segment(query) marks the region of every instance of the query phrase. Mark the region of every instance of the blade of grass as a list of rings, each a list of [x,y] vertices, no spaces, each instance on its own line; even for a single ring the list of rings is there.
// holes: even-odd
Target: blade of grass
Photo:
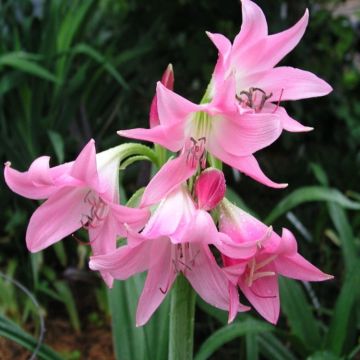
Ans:
[[[284,278],[280,278],[280,282],[281,300],[282,310],[286,315],[293,334],[301,340],[303,348],[312,351],[318,349],[321,339],[318,324],[311,310],[309,303],[306,298],[305,294],[300,284],[295,282],[295,281]]]
[[[291,353],[289,349],[282,344],[272,333],[268,332],[263,334],[258,335],[259,341],[260,351],[267,359],[272,360],[274,359],[279,360],[297,360],[297,358]]]
[[[22,346],[30,351],[34,351],[37,345],[37,340],[29,334],[23,330],[16,324],[9,319],[0,314],[0,335],[13,341]],[[37,354],[38,358],[44,360],[63,360],[63,358],[52,349],[45,345],[41,345]],[[33,360],[33,357],[29,358]]]
[[[113,76],[116,81],[125,89],[128,89],[129,87],[125,80],[112,64],[100,53],[90,46],[86,44],[82,43],[80,43],[70,50],[72,54],[84,54],[88,56],[103,66],[109,74]]]
[[[341,240],[341,246],[343,253],[344,260],[347,271],[352,271],[357,261],[357,250],[353,233],[352,228],[347,218],[345,211],[339,206],[333,203],[329,203],[328,208],[330,217],[338,233]]]
[[[258,336],[250,333],[245,335],[246,347],[246,359],[249,360],[258,360],[259,358],[259,351],[258,340]]]
[[[144,327],[136,328],[135,321],[136,301],[133,299],[137,299],[142,288],[141,284],[144,278],[143,274],[140,274],[124,281],[115,281],[114,286],[111,290],[108,291],[110,308],[112,316],[112,330],[115,355],[117,360],[128,359],[138,360],[147,359],[145,335],[144,332]]]
[[[194,359],[195,360],[203,360],[207,359],[217,350],[226,343],[239,337],[244,335],[257,334],[272,331],[273,329],[271,326],[265,323],[251,319],[246,320],[241,322],[237,322],[230,325],[225,326],[221,328],[212,334],[201,346],[199,350]]]
[[[71,324],[76,332],[79,333],[81,329],[80,321],[79,316],[73,295],[68,285],[63,281],[56,281],[54,285],[61,298],[61,299],[65,306],[69,315],[70,320]]]
[[[303,187],[296,190],[290,194],[281,201],[279,203],[267,217],[265,220],[266,223],[272,223],[278,218],[285,213],[295,207],[303,203],[310,202],[318,201],[322,201],[333,202],[347,209],[358,210],[360,209],[360,203],[349,200],[349,199],[336,189],[318,186],[311,186],[307,187]]]
[[[0,56],[0,67],[6,66],[11,67],[18,70],[38,77],[49,81],[57,83],[58,79],[49,71],[45,68],[30,60],[28,54],[20,52],[14,52],[8,53]]]

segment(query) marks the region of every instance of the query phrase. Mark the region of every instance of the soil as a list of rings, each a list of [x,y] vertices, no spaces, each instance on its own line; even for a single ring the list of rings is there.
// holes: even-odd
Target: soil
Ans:
[[[89,325],[78,334],[74,331],[70,324],[62,319],[51,319],[47,318],[46,323],[45,344],[49,346],[66,359],[73,360],[115,360],[113,353],[111,330],[110,326],[104,325],[101,326]],[[0,337],[0,360],[28,360],[31,355],[31,353],[19,345],[10,340]]]

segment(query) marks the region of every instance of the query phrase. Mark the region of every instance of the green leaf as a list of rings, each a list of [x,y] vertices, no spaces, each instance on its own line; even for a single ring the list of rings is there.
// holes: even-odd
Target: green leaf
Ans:
[[[30,351],[35,351],[37,344],[37,340],[29,334],[23,330],[16,324],[9,319],[0,314],[0,335],[13,341],[22,346]],[[39,359],[46,360],[63,360],[63,358],[53,350],[46,345],[42,344],[39,349],[37,356]]]
[[[62,301],[65,305],[66,308],[69,315],[70,321],[75,331],[79,333],[80,331],[81,326],[80,325],[80,321],[77,309],[73,295],[68,285],[63,281],[56,281],[54,285],[57,291],[60,296]]]
[[[341,242],[341,246],[343,253],[345,265],[347,270],[350,271],[354,268],[355,264],[357,261],[357,248],[355,244],[355,239],[353,233],[352,228],[347,218],[345,211],[339,206],[331,202],[328,206],[330,216],[335,227],[339,235]]]
[[[92,5],[95,2],[92,0],[88,0],[86,1],[73,1],[70,9],[66,13],[65,17],[61,21],[61,26],[58,33],[56,38],[57,42],[56,43],[57,53],[59,54],[67,52],[71,46],[77,34],[81,29],[81,25],[85,20],[85,18]],[[62,81],[65,79],[67,71],[68,59],[67,57],[62,57],[57,63],[57,70],[56,72],[58,76]]]
[[[279,360],[297,360],[297,358],[292,354],[290,350],[286,347],[276,338],[274,334],[269,332],[262,334],[258,335],[259,341],[260,351],[267,359],[272,360],[274,359]]]
[[[4,66],[8,66],[21,71],[38,77],[49,81],[57,83],[58,79],[51,73],[45,68],[30,60],[29,54],[21,52],[11,52],[13,53],[8,53],[4,55],[0,56],[0,69]]]
[[[359,270],[360,266],[360,262],[358,262],[347,277],[336,301],[336,304],[327,335],[325,343],[325,348],[340,356],[345,343],[347,339],[348,327],[353,320],[351,316],[356,302],[355,300],[359,298],[359,294],[360,274]]]
[[[257,334],[272,331],[273,327],[265,323],[250,319],[241,322],[237,322],[230,325],[225,326],[221,328],[212,334],[201,346],[199,350],[194,359],[195,360],[203,360],[207,359],[217,350],[226,343],[237,338],[238,337],[251,334]]]
[[[119,169],[120,170],[124,170],[130,165],[138,161],[147,161],[152,162],[152,158],[151,160],[149,157],[142,155],[135,155],[137,156],[132,156],[128,158],[124,161],[122,163]]]
[[[71,51],[74,54],[80,54],[78,53],[84,54],[88,56],[100,64],[103,65],[107,72],[114,77],[114,78],[125,90],[129,89],[129,87],[126,81],[125,80],[112,64],[100,53],[90,46],[86,44],[79,44],[74,47]]]
[[[340,360],[340,357],[328,351],[321,351],[317,352],[306,358],[308,359],[305,360]]]
[[[141,198],[145,190],[145,187],[141,187],[143,188],[138,189],[131,197],[126,204],[126,206],[131,207],[138,207],[140,203]]]
[[[315,163],[310,163],[310,167],[319,183],[324,186],[328,186],[329,184],[327,175],[324,170],[319,164]]]
[[[258,360],[259,358],[259,351],[258,340],[258,336],[250,333],[245,335],[246,347],[246,359],[249,360]]]
[[[135,327],[135,307],[136,301],[132,301],[131,299],[137,299],[140,293],[140,288],[139,283],[144,277],[140,275],[129,279],[125,282],[121,281],[115,281],[113,288],[108,291],[110,308],[112,316],[112,331],[115,356],[117,360],[128,359],[146,359],[144,332],[144,327],[138,328]]]
[[[318,349],[321,339],[318,324],[312,312],[301,285],[295,281],[284,278],[280,278],[281,302],[282,310],[286,315],[293,334],[299,338],[306,349],[313,351]]]
[[[67,255],[64,247],[64,243],[62,242],[58,242],[53,245],[53,248],[60,263],[63,267],[65,267],[67,263]]]
[[[48,134],[51,142],[53,146],[57,159],[57,160],[59,163],[63,163],[64,159],[64,143],[63,139],[59,133],[51,130],[48,130]]]
[[[318,186],[311,186],[307,187],[303,187],[296,190],[289,195],[280,202],[273,210],[264,221],[269,224],[274,222],[278,218],[285,213],[295,207],[303,203],[309,202],[320,201],[334,202],[339,205],[346,209],[359,210],[360,208],[360,203],[349,200],[349,199],[336,189]]]

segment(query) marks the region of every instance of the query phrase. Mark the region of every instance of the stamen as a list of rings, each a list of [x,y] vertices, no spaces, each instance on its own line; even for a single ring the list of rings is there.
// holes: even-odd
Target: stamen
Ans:
[[[248,286],[251,287],[253,282],[253,280],[255,269],[255,259],[254,257],[251,261],[250,265],[247,266],[250,266],[250,271],[247,281],[248,279],[247,283],[248,281]]]
[[[200,165],[203,169],[205,165],[206,167],[206,157],[205,150],[206,138],[202,137],[198,139],[197,140],[192,137],[191,136],[190,140],[193,144],[188,148],[187,157],[187,162],[192,168],[196,167],[198,163],[200,163]]]
[[[269,226],[267,230],[267,231],[263,237],[256,241],[258,250],[261,250],[262,246],[263,241],[264,242],[271,237],[273,231],[273,227],[271,226]]]
[[[277,255],[272,255],[274,256],[271,256],[265,260],[261,262],[256,265],[255,270],[256,271],[270,263],[276,258],[277,258]]]
[[[265,272],[259,272],[255,273],[253,277],[252,282],[256,281],[256,280],[261,278],[264,277],[274,276],[276,273],[272,271],[269,271]]]
[[[237,100],[241,103],[239,104],[246,106],[255,110],[255,112],[260,112],[263,108],[265,104],[266,101],[272,97],[272,93],[271,93],[267,95],[263,89],[255,87],[250,87],[248,91],[241,91],[239,95],[235,95]],[[257,96],[259,92],[261,94],[261,98],[258,105],[257,104]],[[245,94],[245,99],[241,96]]]
[[[82,239],[80,239],[74,234],[71,235],[80,245],[91,246],[91,244],[94,242],[92,241],[87,242],[80,240]]]
[[[176,273],[183,272],[184,276],[186,272],[187,271],[192,271],[193,266],[195,265],[195,261],[200,252],[200,250],[198,250],[194,256],[190,255],[189,253],[190,247],[188,243],[183,243],[185,244],[177,244],[174,248],[175,251],[172,254],[173,257],[172,262],[174,266],[175,270]]]
[[[91,228],[95,228],[100,225],[100,224],[106,217],[107,204],[97,195],[91,190],[89,190],[84,197],[83,202],[90,205],[89,214],[82,214],[81,217],[80,222],[83,228],[87,230]]]

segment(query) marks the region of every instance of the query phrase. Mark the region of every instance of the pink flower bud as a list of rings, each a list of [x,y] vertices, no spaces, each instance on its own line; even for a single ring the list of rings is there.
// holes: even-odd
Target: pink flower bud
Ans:
[[[174,74],[172,64],[169,64],[166,69],[161,79],[161,83],[167,88],[171,90],[173,90],[174,82]],[[157,107],[157,98],[156,94],[153,98],[150,109],[149,121],[150,123],[150,128],[152,128],[155,126],[159,125],[159,119]]]
[[[198,178],[195,184],[195,194],[197,198],[198,208],[208,211],[216,207],[219,203],[224,197],[226,189],[225,179],[223,172],[214,168],[209,168],[204,171],[201,174]]]

